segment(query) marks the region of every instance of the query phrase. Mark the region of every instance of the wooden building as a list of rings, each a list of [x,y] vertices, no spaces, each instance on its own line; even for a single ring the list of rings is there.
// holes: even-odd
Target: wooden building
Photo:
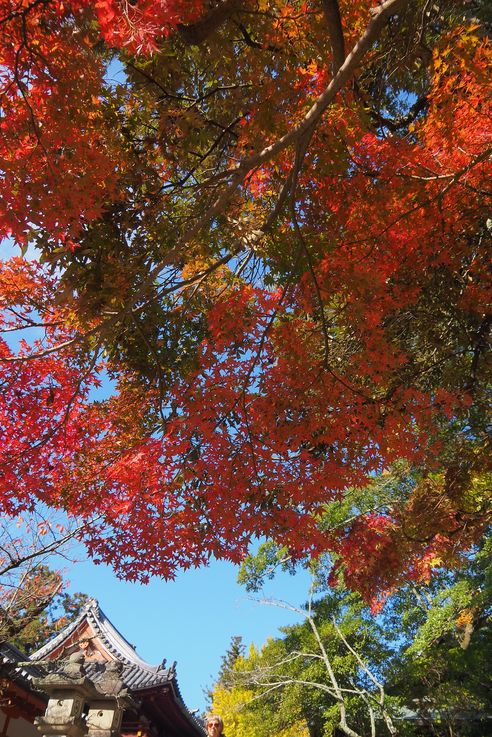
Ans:
[[[174,664],[167,668],[165,660],[158,666],[150,665],[140,658],[133,647],[106,617],[95,600],[91,600],[78,618],[29,658],[9,643],[0,644],[2,671],[0,686],[0,737],[31,737],[63,735],[70,737],[203,737],[203,727],[186,707],[180,693]]]

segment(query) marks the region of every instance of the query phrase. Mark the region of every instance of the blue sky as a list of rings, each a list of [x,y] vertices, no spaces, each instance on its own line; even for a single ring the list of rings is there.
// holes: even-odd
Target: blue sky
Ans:
[[[206,705],[204,690],[211,685],[219,670],[221,658],[234,635],[241,635],[246,645],[252,642],[260,646],[271,635],[277,635],[279,627],[300,620],[287,610],[254,602],[244,589],[236,583],[238,567],[224,562],[214,562],[208,567],[178,573],[175,581],[167,582],[156,579],[146,586],[118,581],[110,568],[87,561],[75,563],[67,572],[71,591],[81,591],[96,598],[104,612],[125,638],[135,645],[139,655],[152,664],[158,664],[166,657],[168,665],[177,660],[177,676],[182,695],[188,708],[204,710]],[[310,580],[307,573],[302,572],[296,575],[280,574],[265,585],[264,597],[282,599],[298,606],[307,599]]]

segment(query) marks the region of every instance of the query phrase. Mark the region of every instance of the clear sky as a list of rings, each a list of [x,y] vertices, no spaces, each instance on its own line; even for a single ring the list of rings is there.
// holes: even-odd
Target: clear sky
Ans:
[[[247,646],[252,642],[260,646],[269,636],[278,634],[278,627],[300,619],[282,608],[256,603],[237,582],[237,567],[225,562],[214,562],[208,567],[178,573],[175,581],[167,582],[156,579],[146,586],[118,581],[109,567],[80,561],[67,571],[71,592],[82,591],[97,599],[102,609],[114,625],[129,642],[135,645],[138,653],[143,659],[154,665],[166,658],[168,665],[177,660],[177,679],[184,700],[189,709],[205,710],[206,700],[204,692],[212,683],[218,672],[221,659],[234,635],[241,635]],[[310,579],[306,572],[295,575],[279,574],[274,581],[267,582],[263,593],[264,597],[282,599],[297,606],[307,600]]]

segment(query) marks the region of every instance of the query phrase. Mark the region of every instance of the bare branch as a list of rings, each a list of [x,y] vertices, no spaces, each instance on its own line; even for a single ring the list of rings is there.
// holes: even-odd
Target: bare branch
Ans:
[[[352,647],[344,636],[335,619],[332,618],[333,625],[340,639],[348,650],[356,659],[361,668],[378,689],[380,695],[378,704],[388,729],[392,735],[396,734],[397,732],[388,713],[385,708],[385,692],[383,686],[368,667],[357,652]],[[373,712],[367,701],[368,707],[370,709],[371,725],[373,721],[374,717]]]
[[[28,553],[14,557],[8,552],[9,563],[0,570],[0,575],[4,575],[9,572],[19,567],[27,562],[53,553],[64,546],[66,543],[75,538],[83,531],[100,520],[103,516],[99,516],[88,521],[80,525],[66,534],[53,540],[49,543],[40,548]]]

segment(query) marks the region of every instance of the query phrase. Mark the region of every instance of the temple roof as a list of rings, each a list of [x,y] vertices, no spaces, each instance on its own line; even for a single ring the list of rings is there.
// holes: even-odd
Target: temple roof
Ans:
[[[44,670],[35,664],[31,665],[28,664],[28,658],[24,652],[11,643],[3,640],[0,644],[0,664],[7,667],[7,671],[11,673],[16,680],[25,683],[30,683],[33,677],[39,677],[44,675]]]
[[[96,683],[104,671],[105,664],[109,661],[117,661],[122,664],[121,678],[130,691],[138,697],[151,690],[167,694],[166,699],[172,694],[172,700],[180,715],[179,720],[184,718],[194,734],[203,734],[203,728],[187,708],[181,696],[176,677],[175,662],[168,668],[165,660],[159,665],[152,665],[143,660],[137,653],[134,646],[127,641],[108,619],[95,599],[91,599],[82,610],[79,616],[57,635],[30,656],[33,663],[65,659],[77,652],[83,652],[85,660],[84,665],[88,677]]]
[[[44,670],[37,665],[27,663],[27,656],[13,644],[3,641],[0,645],[0,709],[11,718],[15,719],[22,717],[32,720],[44,712],[48,697],[33,686],[33,679],[44,675]]]
[[[32,661],[60,659],[78,650],[83,651],[86,657],[89,676],[91,671],[97,677],[97,664],[116,659],[123,664],[122,679],[132,691],[168,683],[176,680],[175,667],[174,663],[170,668],[165,668],[165,661],[156,667],[143,660],[137,653],[134,646],[127,641],[106,616],[95,599],[91,599],[78,617],[56,636],[29,657]]]

